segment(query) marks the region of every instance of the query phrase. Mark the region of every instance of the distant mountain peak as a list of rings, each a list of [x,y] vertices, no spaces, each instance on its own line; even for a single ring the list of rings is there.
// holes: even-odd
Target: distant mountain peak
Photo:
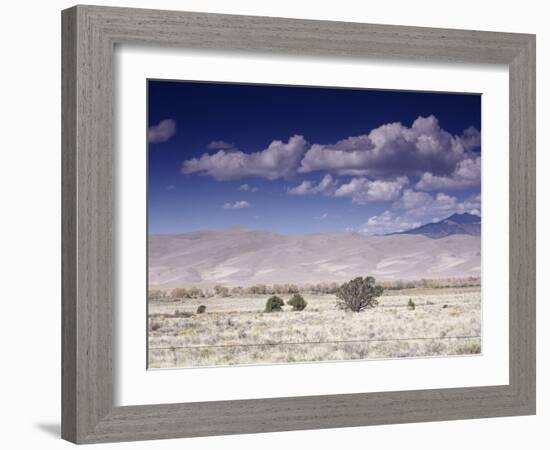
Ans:
[[[464,224],[469,223],[480,223],[481,221],[481,217],[477,215],[468,213],[455,213],[443,220],[446,221],[450,221],[456,223]]]
[[[477,215],[468,213],[456,213],[440,221],[425,224],[419,227],[400,232],[389,234],[403,234],[422,235],[434,239],[438,239],[453,235],[460,234],[476,236],[481,236],[481,217]]]

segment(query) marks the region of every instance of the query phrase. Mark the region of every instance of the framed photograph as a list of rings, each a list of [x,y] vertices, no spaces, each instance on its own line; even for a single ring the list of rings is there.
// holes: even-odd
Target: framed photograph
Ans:
[[[148,306],[148,368],[161,368],[481,354],[481,95],[272,85],[148,80]],[[301,127],[304,134],[294,134]]]
[[[86,6],[63,10],[63,343],[62,436],[74,443],[88,443],[200,436],[535,414],[535,39],[533,35]]]

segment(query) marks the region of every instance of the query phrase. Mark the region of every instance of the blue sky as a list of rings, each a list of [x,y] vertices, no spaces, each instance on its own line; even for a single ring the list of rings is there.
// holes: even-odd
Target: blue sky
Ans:
[[[445,217],[456,212],[480,212],[480,159],[481,95],[369,90],[148,80],[148,210],[149,234],[174,233],[239,226],[288,234],[334,231],[352,231],[369,234],[381,234],[405,229]]]

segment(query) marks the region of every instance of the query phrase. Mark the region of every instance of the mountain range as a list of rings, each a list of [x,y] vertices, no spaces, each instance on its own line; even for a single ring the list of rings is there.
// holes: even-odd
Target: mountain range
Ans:
[[[422,235],[434,239],[438,239],[452,235],[461,234],[475,236],[481,236],[481,217],[473,214],[465,213],[460,214],[456,213],[440,221],[426,224],[419,227],[396,233],[390,233],[393,234],[401,234]]]
[[[205,286],[220,284],[231,286],[253,284],[343,282],[357,276],[372,275],[381,280],[480,276],[480,249],[479,216],[456,214],[442,221],[397,234],[382,236],[369,236],[348,232],[318,233],[299,235],[284,235],[271,232],[236,228],[199,231],[168,235],[152,235],[148,236],[149,282],[150,287]]]

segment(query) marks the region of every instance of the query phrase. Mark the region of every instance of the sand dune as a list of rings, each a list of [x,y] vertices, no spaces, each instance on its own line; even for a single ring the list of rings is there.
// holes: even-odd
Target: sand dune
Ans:
[[[372,275],[381,280],[480,276],[480,236],[454,235],[439,239],[431,239],[422,235],[365,236],[354,233],[320,233],[301,235],[281,235],[274,233],[235,228],[221,230],[192,232],[173,235],[149,235],[149,286],[167,287],[191,285],[211,285],[219,283],[227,286],[246,285],[252,284],[342,282],[356,276]]]

